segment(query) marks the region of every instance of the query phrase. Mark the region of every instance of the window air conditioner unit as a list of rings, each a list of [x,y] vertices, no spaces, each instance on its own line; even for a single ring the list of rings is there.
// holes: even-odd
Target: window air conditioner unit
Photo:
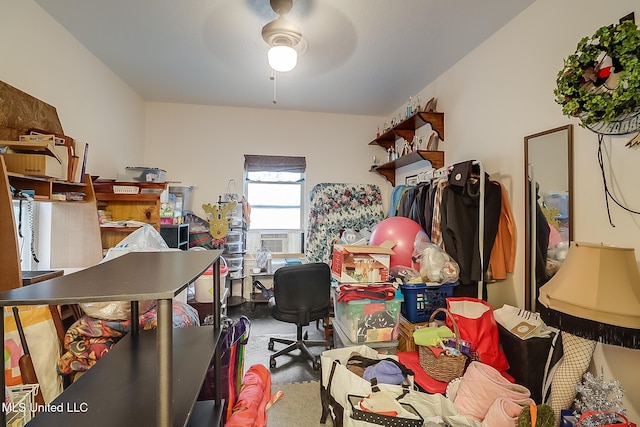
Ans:
[[[271,251],[271,253],[289,253],[289,237],[288,233],[260,233],[260,246],[265,248]]]
[[[278,230],[276,231],[248,231],[247,236],[246,249],[252,253],[256,253],[263,246],[268,249],[273,253],[293,254],[302,252],[303,238],[303,233],[299,231]]]

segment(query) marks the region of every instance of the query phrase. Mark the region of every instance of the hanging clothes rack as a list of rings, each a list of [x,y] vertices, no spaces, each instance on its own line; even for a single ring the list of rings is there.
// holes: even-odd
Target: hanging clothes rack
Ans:
[[[485,202],[484,198],[485,192],[484,168],[481,161],[474,160],[470,163],[474,166],[478,166],[480,179],[479,188],[478,242],[478,248],[481,271],[480,279],[478,281],[478,299],[484,299],[484,245],[484,229],[485,217],[484,206]],[[434,179],[447,177],[453,168],[454,165],[449,165],[438,169],[431,169],[427,171],[419,173],[417,178],[418,183],[430,181]]]

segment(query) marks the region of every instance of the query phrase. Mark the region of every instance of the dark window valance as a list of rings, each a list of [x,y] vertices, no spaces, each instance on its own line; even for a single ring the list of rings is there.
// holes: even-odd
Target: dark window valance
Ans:
[[[306,166],[306,157],[284,156],[254,155],[245,155],[245,162],[244,167],[247,172],[256,171],[287,172],[292,172],[301,173],[305,172]]]

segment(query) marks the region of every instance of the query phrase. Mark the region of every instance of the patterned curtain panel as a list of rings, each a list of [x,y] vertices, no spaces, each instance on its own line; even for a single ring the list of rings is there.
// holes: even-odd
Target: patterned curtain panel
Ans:
[[[329,262],[333,243],[340,238],[341,230],[350,229],[359,230],[365,228],[370,229],[384,218],[381,193],[378,185],[364,184],[322,183],[313,187],[310,194],[310,214],[308,223],[305,255],[308,262]]]

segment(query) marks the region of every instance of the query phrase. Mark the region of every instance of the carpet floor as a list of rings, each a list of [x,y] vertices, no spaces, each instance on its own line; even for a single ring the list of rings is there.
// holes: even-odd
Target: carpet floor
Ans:
[[[320,419],[322,410],[320,396],[320,381],[309,381],[305,382],[284,384],[272,384],[272,394],[282,390],[283,395],[267,412],[267,427],[294,427],[303,426],[307,427],[322,426],[330,426],[332,421],[328,419],[326,425],[320,423]]]

